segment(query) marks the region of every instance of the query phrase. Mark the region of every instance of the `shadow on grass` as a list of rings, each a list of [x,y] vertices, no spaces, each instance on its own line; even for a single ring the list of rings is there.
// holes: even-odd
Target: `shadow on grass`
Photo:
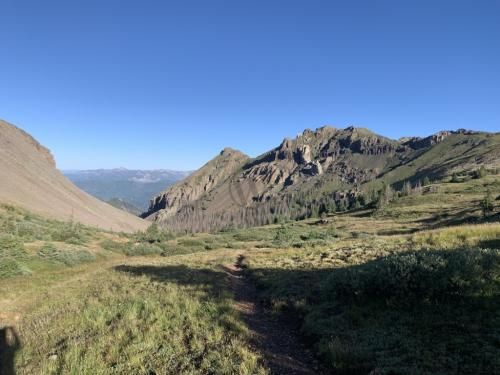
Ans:
[[[494,223],[500,221],[500,212],[490,214],[485,217],[481,214],[479,212],[478,208],[473,207],[457,211],[453,209],[446,209],[428,218],[422,219],[417,219],[411,222],[425,224],[427,229],[437,229],[445,227],[464,225],[471,224]]]
[[[233,312],[238,311],[238,320],[241,319],[240,324],[223,318],[219,321],[224,326],[241,337],[247,338],[249,343],[264,357],[266,365],[270,368],[272,374],[306,375],[321,374],[313,368],[313,359],[310,353],[303,350],[299,343],[295,341],[293,332],[282,325],[269,319],[264,315],[256,302],[257,298],[254,287],[245,281],[241,276],[240,272],[221,265],[218,270],[190,268],[184,265],[174,266],[136,266],[122,265],[114,268],[118,271],[137,276],[147,276],[156,282],[174,283],[185,286],[194,286],[196,290],[205,293],[200,298],[214,301],[223,298],[233,299],[238,303],[234,311],[231,303],[226,305]],[[250,337],[247,331],[241,328],[245,326],[254,334]],[[233,293],[226,293],[230,288]],[[222,315],[219,310],[218,316]]]
[[[147,276],[152,280],[159,282],[170,282],[186,286],[195,286],[205,294],[207,299],[216,298],[221,298],[224,290],[226,289],[225,284],[225,273],[219,272],[209,269],[195,268],[191,268],[184,265],[174,266],[139,266],[121,265],[115,267],[115,270],[138,276]]]
[[[15,375],[15,370],[14,361],[16,352],[21,348],[21,343],[19,338],[14,328],[10,327],[0,328],[0,374],[5,375]]]
[[[266,307],[276,312],[276,316],[294,323],[317,353],[324,359],[325,364],[337,374],[367,374],[376,371],[401,374],[500,374],[500,359],[497,339],[500,335],[500,286],[499,281],[500,255],[497,250],[448,250],[444,251],[423,251],[392,255],[359,265],[325,269],[283,269],[268,267],[247,269],[243,272],[257,287],[254,297],[249,296],[253,291],[236,294],[236,300],[243,303],[260,299]],[[196,286],[206,292],[206,298],[219,298],[227,286],[227,271],[196,269],[181,265],[156,267],[148,266],[118,266],[117,270],[135,275],[146,275],[157,281]],[[246,323],[261,335],[262,346],[256,345],[261,352],[270,351],[266,341],[270,338],[273,327],[246,319]],[[271,352],[285,354],[273,348]]]
[[[328,367],[338,374],[396,373],[401,374],[500,374],[500,358],[497,339],[500,335],[500,282],[500,254],[494,250],[419,251],[389,256],[358,265],[318,270],[262,268],[248,269],[248,274],[259,284],[260,296],[268,307],[273,309],[279,316],[293,319],[323,358]]]

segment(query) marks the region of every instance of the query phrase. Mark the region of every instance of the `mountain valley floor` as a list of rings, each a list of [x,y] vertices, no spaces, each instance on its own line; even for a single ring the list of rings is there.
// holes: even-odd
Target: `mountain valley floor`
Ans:
[[[370,374],[500,374],[500,175],[489,175],[475,180],[435,182],[422,194],[397,197],[383,208],[354,210],[301,221],[286,221],[258,228],[231,229],[213,234],[176,234],[160,230],[154,225],[144,232],[128,234],[105,231],[83,225],[46,219],[20,208],[7,205],[0,206],[0,342],[2,374],[279,374],[272,364],[273,346],[258,345],[262,339],[249,323],[237,293],[243,284],[234,281],[234,264],[238,261],[237,276],[254,289],[258,318],[277,322],[312,359],[306,362],[310,373]],[[292,366],[297,354],[291,353],[281,366]],[[492,204],[484,211],[486,195]]]

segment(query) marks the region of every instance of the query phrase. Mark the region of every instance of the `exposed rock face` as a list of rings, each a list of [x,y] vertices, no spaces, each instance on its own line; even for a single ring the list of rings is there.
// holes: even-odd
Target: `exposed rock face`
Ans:
[[[218,184],[234,173],[235,170],[248,160],[248,156],[236,150],[229,148],[224,148],[217,157],[213,159],[196,172],[191,175],[179,183],[174,185],[153,199],[150,203],[149,211],[142,216],[146,217],[150,217],[161,211],[161,216],[165,218],[176,213],[179,208],[197,200],[204,194],[212,190]]]
[[[404,144],[414,149],[418,149],[427,148],[439,143],[443,141],[448,137],[453,134],[473,134],[463,129],[459,129],[459,130],[455,132],[449,131],[441,131],[437,133],[430,136],[424,138],[416,137],[412,137],[405,140]]]
[[[309,176],[314,176],[323,174],[323,170],[321,165],[319,161],[315,161],[308,164],[303,168],[301,170],[302,173]]]
[[[74,185],[55,168],[55,161],[49,150],[40,144],[27,133],[12,125],[0,120],[0,202],[13,204],[42,215],[65,221],[74,220],[88,225],[97,226],[105,229],[129,232],[146,229],[149,223],[125,212],[117,209],[83,192]]]
[[[312,159],[311,156],[311,149],[309,145],[306,144],[301,146],[297,149],[296,155],[297,155],[296,159],[299,164],[306,164],[310,163]]]
[[[295,206],[296,218],[306,214],[306,208],[302,209],[303,200],[297,200],[297,196],[318,197],[324,193],[327,185],[332,198],[351,205],[362,187],[380,178],[398,180],[397,168],[405,168],[407,162],[416,158],[456,134],[472,137],[467,131],[441,132],[426,138],[409,138],[396,141],[378,135],[366,129],[351,127],[341,129],[322,127],[314,131],[307,129],[294,139],[285,138],[278,147],[252,160],[240,153],[232,150],[225,152],[210,162],[191,177],[167,190],[152,201],[149,218],[173,230],[190,230],[197,231],[218,230],[232,223],[238,225],[263,225],[271,217],[289,212],[290,206]],[[423,170],[431,169],[437,173],[445,173],[436,166],[429,166],[426,160],[422,165]],[[472,140],[463,147],[470,149],[484,141]]]

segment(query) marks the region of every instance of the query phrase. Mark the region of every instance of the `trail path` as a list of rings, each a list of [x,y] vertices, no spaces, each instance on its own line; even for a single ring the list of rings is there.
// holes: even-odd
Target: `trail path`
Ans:
[[[301,345],[295,332],[283,322],[271,320],[266,314],[258,302],[255,286],[244,277],[242,263],[245,255],[240,254],[234,264],[222,266],[230,277],[231,287],[236,301],[236,305],[253,336],[252,344],[255,349],[263,355],[265,362],[272,375],[298,375],[327,374],[320,367],[312,354]]]

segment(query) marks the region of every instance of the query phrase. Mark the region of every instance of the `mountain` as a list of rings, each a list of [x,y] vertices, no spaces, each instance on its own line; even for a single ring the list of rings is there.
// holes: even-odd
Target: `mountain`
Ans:
[[[139,216],[142,214],[142,210],[137,207],[134,205],[120,198],[114,198],[108,201],[107,202],[107,203],[114,207],[127,212],[135,216]]]
[[[226,149],[190,177],[170,187],[152,200],[148,212],[143,216],[173,230],[212,231],[234,226],[249,226],[262,225],[284,217],[294,219],[310,216],[319,210],[326,211],[355,205],[358,200],[365,204],[387,184],[398,190],[406,183],[419,184],[424,178],[440,179],[453,173],[480,167],[500,168],[500,133],[489,133],[464,130],[443,131],[425,138],[411,137],[394,140],[376,134],[367,129],[351,127],[341,129],[322,127],[314,131],[307,129],[295,139],[286,139],[276,148],[252,160],[239,151]]]
[[[62,220],[74,220],[89,225],[111,230],[131,232],[147,228],[148,222],[115,208],[80,190],[57,170],[55,161],[49,150],[24,131],[6,122],[0,120],[0,202],[17,205],[46,216]]]
[[[115,169],[81,170],[67,171],[63,171],[63,174],[82,190],[104,201],[109,201],[115,198],[120,199],[137,207],[143,212],[147,209],[148,203],[152,197],[156,195],[167,187],[189,175],[190,172],[163,170],[130,170],[123,168]]]
[[[201,198],[217,186],[224,182],[227,178],[233,174],[240,165],[250,158],[246,155],[230,148],[226,148],[215,158],[207,163],[203,167],[181,182],[175,185],[175,188],[169,189],[152,200],[150,204],[150,209],[145,216],[150,216],[161,210],[158,214],[164,217],[169,217],[175,214],[181,208]]]

